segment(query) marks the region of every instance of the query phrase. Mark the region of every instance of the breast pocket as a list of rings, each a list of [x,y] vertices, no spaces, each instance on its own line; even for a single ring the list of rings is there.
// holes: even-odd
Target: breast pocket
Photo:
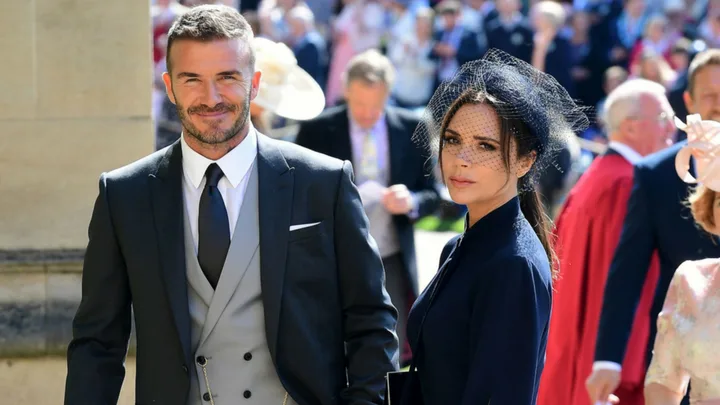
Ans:
[[[304,227],[298,229],[290,230],[289,238],[288,241],[291,242],[320,236],[322,232],[323,226],[323,222],[319,222],[321,223],[314,224]]]

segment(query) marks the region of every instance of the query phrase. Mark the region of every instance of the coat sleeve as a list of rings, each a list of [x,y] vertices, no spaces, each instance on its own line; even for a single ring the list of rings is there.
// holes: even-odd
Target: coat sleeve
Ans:
[[[634,176],[632,189],[628,202],[621,235],[610,266],[605,289],[603,305],[600,319],[595,356],[595,361],[609,361],[622,364],[637,308],[648,273],[653,252],[656,245],[652,225],[650,207],[643,182],[643,169],[636,167]]]
[[[529,405],[535,403],[544,354],[551,303],[550,292],[540,273],[524,258],[518,257],[498,265],[494,280],[486,288],[487,294],[477,294],[470,321],[470,336],[471,354],[468,378],[461,405],[485,404],[487,398],[492,404],[513,405]]]
[[[341,173],[335,210],[335,245],[342,306],[344,339],[346,343],[346,354],[348,386],[342,390],[340,403],[351,405],[383,404],[386,372],[398,370],[399,350],[396,332],[397,313],[384,286],[384,271],[382,262],[375,242],[368,232],[368,224],[357,189],[352,181],[352,165],[346,161]]]
[[[85,255],[82,277],[82,295],[81,302],[72,323],[73,337],[67,352],[68,371],[66,379],[65,404],[113,404],[117,402],[125,374],[124,363],[131,330],[131,297],[125,263],[115,233],[111,217],[108,199],[108,184],[104,174],[100,180],[99,190],[89,227],[89,241]]]

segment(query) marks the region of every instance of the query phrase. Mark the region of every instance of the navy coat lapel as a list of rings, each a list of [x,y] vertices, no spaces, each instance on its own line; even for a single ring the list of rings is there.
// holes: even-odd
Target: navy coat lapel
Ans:
[[[404,128],[400,119],[392,110],[388,109],[386,112],[386,119],[389,154],[389,171],[390,175],[389,179],[390,185],[402,183],[401,178],[401,174],[404,167],[403,160],[408,147],[406,129]]]
[[[258,140],[258,197],[262,296],[264,308],[266,333],[268,345],[271,354],[275,359],[279,326],[289,233],[291,221],[293,202],[294,169],[288,165],[282,153],[270,139],[259,133]]]
[[[191,340],[190,319],[188,303],[184,241],[184,200],[182,190],[182,153],[179,140],[166,150],[165,156],[161,159],[156,172],[150,175],[151,197],[158,249],[166,292],[186,361],[191,361],[190,345]]]
[[[351,131],[347,108],[345,108],[340,111],[335,119],[335,123],[333,124],[337,127],[332,130],[335,134],[333,137],[334,145],[334,152],[332,156],[342,160],[347,160],[351,162],[355,165],[355,156],[353,156],[351,138]]]

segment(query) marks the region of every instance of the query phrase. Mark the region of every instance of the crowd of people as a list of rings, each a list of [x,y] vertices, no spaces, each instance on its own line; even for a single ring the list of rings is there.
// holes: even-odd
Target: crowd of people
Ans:
[[[687,69],[691,58],[701,50],[720,45],[720,2],[712,0],[602,0],[565,2],[524,0],[356,0],[352,1],[314,0],[211,1],[207,0],[156,0],[153,9],[153,50],[156,76],[154,112],[157,125],[157,148],[164,147],[179,137],[180,127],[173,105],[168,100],[160,77],[165,68],[165,38],[171,22],[189,6],[207,3],[225,3],[239,9],[250,23],[256,36],[287,45],[295,57],[295,63],[312,77],[324,92],[326,108],[346,103],[343,75],[351,58],[368,50],[377,50],[390,59],[397,75],[387,100],[389,104],[410,109],[420,114],[441,82],[450,78],[461,64],[480,58],[489,48],[498,49],[529,63],[539,70],[549,73],[582,105],[594,107],[590,113],[591,125],[579,135],[578,141],[590,140],[577,145],[572,138],[557,165],[559,169],[549,171],[541,183],[543,198],[549,213],[555,215],[569,188],[608,142],[603,120],[603,103],[608,93],[629,78],[644,78],[658,83],[667,89],[671,105],[680,117],[688,114],[681,96],[687,85]],[[272,136],[292,140],[297,130],[296,121],[257,110],[254,121],[262,131]],[[678,132],[678,140],[684,139],[684,133]]]
[[[66,404],[116,400],[133,308],[138,337],[138,402],[228,404],[253,397],[260,403],[375,403],[422,398],[424,404],[592,405],[609,403],[663,405],[720,403],[720,367],[716,308],[720,267],[720,49],[713,48],[720,34],[720,2],[596,2],[442,1],[437,4],[358,0],[339,5],[314,2],[192,7],[196,5],[157,1],[153,8],[157,73],[157,127],[175,135],[157,138],[159,152],[101,177],[83,275],[83,300],[74,321],[74,338],[69,350]],[[444,246],[437,274],[424,290],[418,287],[413,223],[437,210],[444,190],[448,201],[463,208],[464,231]],[[573,179],[581,139],[592,139],[591,164]],[[267,136],[279,119],[297,124],[290,143]],[[389,376],[409,365],[400,390],[391,389]]]

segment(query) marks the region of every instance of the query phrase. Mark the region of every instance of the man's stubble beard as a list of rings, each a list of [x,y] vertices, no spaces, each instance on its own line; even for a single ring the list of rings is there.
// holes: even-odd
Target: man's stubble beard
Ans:
[[[217,126],[220,122],[210,122],[210,128],[204,132],[200,131],[192,122],[189,116],[196,112],[214,112],[223,111],[234,112],[238,110],[238,105],[230,105],[226,103],[220,103],[212,107],[208,107],[204,105],[187,108],[180,104],[173,90],[176,102],[176,109],[183,128],[183,132],[189,135],[202,144],[209,146],[216,146],[227,142],[239,135],[249,122],[250,114],[250,97],[252,88],[250,88],[247,96],[242,105],[239,116],[228,130],[222,131]]]

